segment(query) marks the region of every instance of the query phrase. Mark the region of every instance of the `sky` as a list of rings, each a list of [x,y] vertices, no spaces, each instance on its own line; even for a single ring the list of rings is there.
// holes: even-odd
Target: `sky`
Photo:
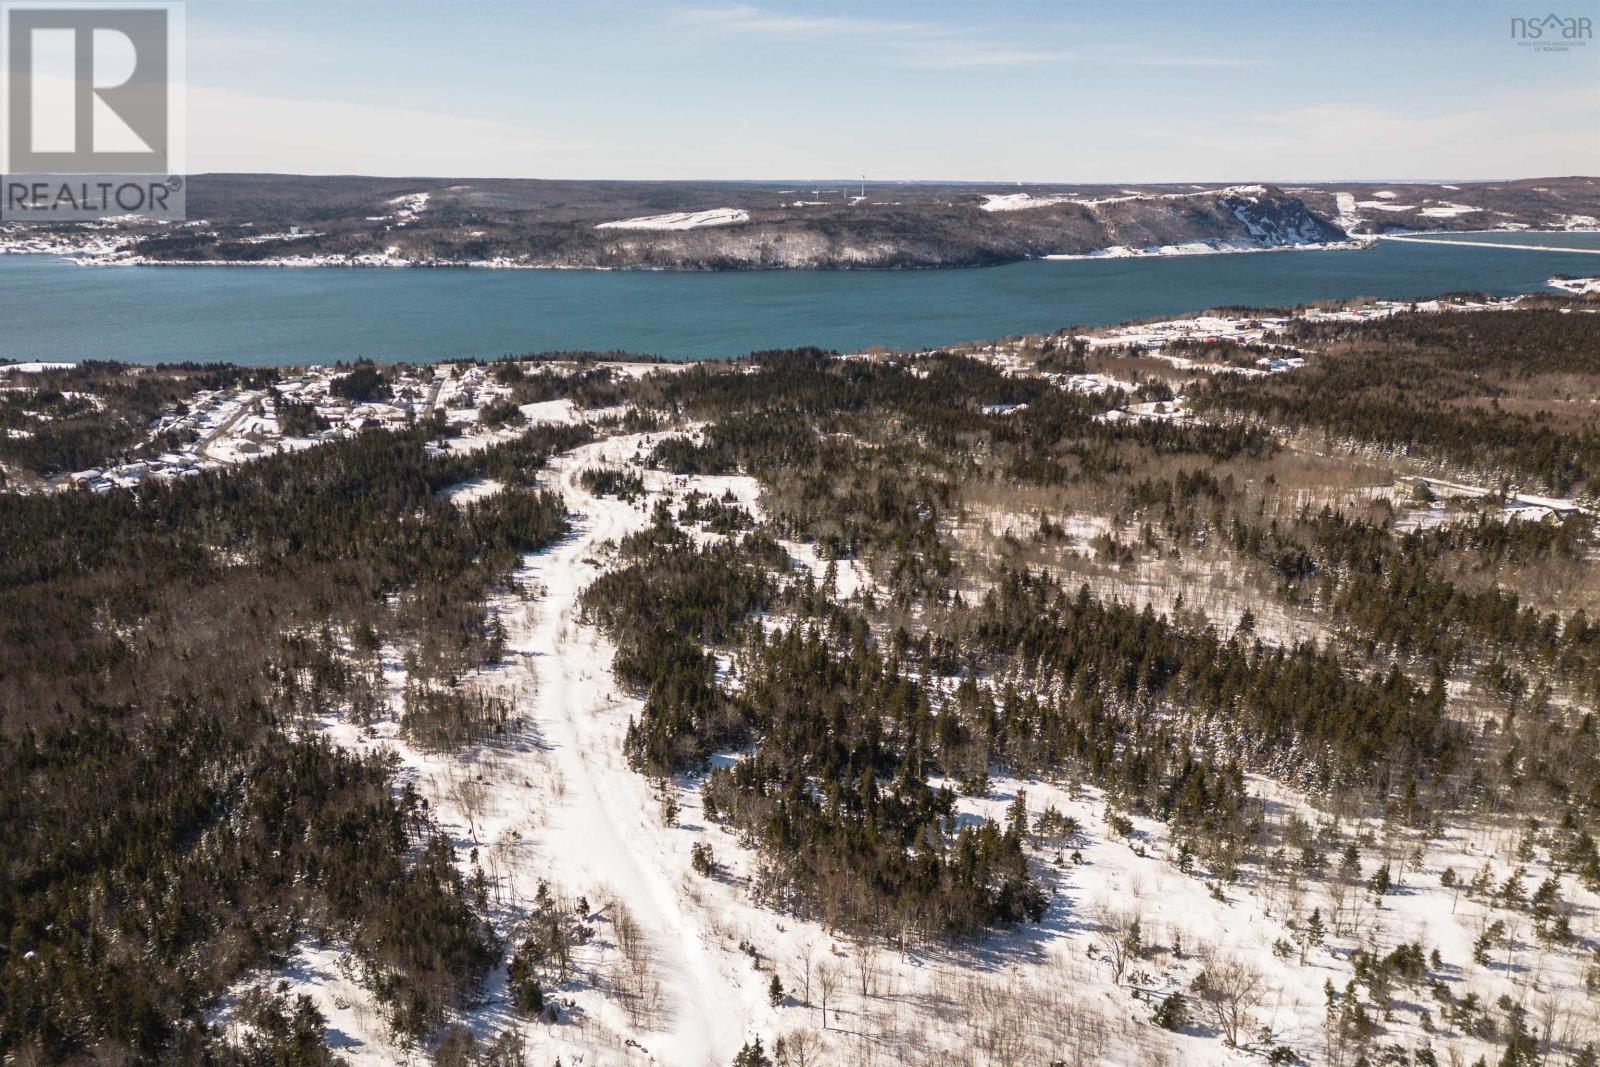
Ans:
[[[757,179],[840,178],[1060,182],[1439,180],[1600,174],[1600,39],[1559,54],[1519,47],[1511,38],[1510,18],[1529,14],[1528,2],[1112,2],[818,2],[690,0],[649,3],[402,0],[189,0],[186,6],[188,170],[427,176],[652,179]],[[1600,0],[1553,0],[1556,14],[1600,20]]]

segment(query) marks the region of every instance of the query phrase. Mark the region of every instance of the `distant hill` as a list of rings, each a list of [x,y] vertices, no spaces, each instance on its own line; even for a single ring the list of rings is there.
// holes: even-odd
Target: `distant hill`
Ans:
[[[188,188],[190,222],[180,227],[130,225],[109,248],[102,232],[92,250],[100,262],[254,262],[709,269],[940,267],[990,265],[1049,255],[1144,254],[1322,245],[1396,230],[1563,229],[1594,227],[1600,214],[1600,178],[1575,177],[1461,184],[1333,183],[1302,185],[1047,185],[821,182],[628,182],[218,174],[194,176]],[[2,236],[14,246],[23,229]]]

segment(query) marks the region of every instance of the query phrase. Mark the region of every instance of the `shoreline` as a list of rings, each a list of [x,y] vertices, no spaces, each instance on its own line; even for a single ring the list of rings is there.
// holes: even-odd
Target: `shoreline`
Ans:
[[[1210,242],[1202,241],[1132,249],[1125,246],[1111,246],[1086,253],[1050,254],[1034,258],[1041,261],[1099,261],[1123,259],[1164,258],[1231,254],[1336,251],[1360,251],[1370,249],[1376,241],[1369,238],[1355,238],[1344,242],[1331,242],[1271,245],[1250,245],[1246,243]]]
[[[1600,254],[1600,247],[1593,248],[1573,247],[1506,242],[1462,240],[1430,235],[1419,233],[1391,234],[1379,235],[1377,239],[1406,243],[1537,252],[1557,253]],[[1451,231],[1462,234],[1497,233],[1512,232],[1521,234],[1554,233],[1600,233],[1600,230],[1587,229],[1583,230],[1542,231]]]
[[[795,271],[804,272],[904,272],[985,269],[1029,262],[1099,261],[1119,259],[1162,258],[1225,254],[1332,251],[1359,251],[1373,247],[1373,240],[1285,245],[1215,245],[1203,242],[1135,249],[1115,245],[1085,253],[1059,253],[990,262],[957,263],[917,266],[859,266],[847,265],[809,266],[749,266],[733,267],[577,265],[499,261],[421,261],[413,260],[301,257],[255,260],[167,260],[138,257],[119,258],[79,250],[19,249],[0,246],[0,255],[44,255],[84,267],[97,268],[142,267],[187,268],[399,270],[404,269],[485,271],[568,271],[715,274]]]
[[[852,265],[699,267],[693,266],[618,266],[515,262],[502,257],[488,260],[444,261],[406,260],[375,252],[353,257],[294,256],[255,260],[223,259],[156,259],[120,255],[110,249],[42,243],[40,247],[13,247],[0,237],[0,255],[44,255],[85,267],[239,268],[295,270],[316,269],[378,270],[415,269],[481,271],[565,271],[681,273],[708,274],[789,271],[815,272],[968,270],[1039,261],[1063,262],[1169,258],[1226,254],[1371,250],[1380,241],[1564,253],[1595,254],[1599,249],[1456,240],[1455,235],[1600,233],[1600,228],[1547,230],[1517,229],[1428,231],[1393,231],[1380,234],[1357,234],[1345,241],[1265,245],[1237,239],[1214,239],[1135,248],[1116,244],[1082,253],[1053,253],[994,262],[955,263],[917,266],[856,266]]]

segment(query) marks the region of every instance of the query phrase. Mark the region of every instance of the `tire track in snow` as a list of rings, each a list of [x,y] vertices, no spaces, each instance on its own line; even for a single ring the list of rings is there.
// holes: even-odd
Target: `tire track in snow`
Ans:
[[[682,869],[668,854],[646,781],[627,767],[621,749],[630,700],[617,695],[609,667],[613,649],[600,632],[577,621],[577,597],[600,571],[590,558],[598,545],[649,525],[649,515],[620,500],[594,497],[578,483],[581,470],[599,461],[630,456],[642,438],[636,436],[585,444],[552,464],[573,519],[574,533],[536,559],[532,574],[545,588],[533,605],[528,630],[510,635],[510,646],[528,653],[538,679],[531,716],[564,782],[563,798],[538,837],[542,852],[567,883],[611,887],[629,907],[643,931],[666,997],[666,1009],[649,1047],[658,1063],[684,1067],[728,1063],[744,1038],[744,1018],[734,1007],[740,1000],[679,898],[677,884]]]

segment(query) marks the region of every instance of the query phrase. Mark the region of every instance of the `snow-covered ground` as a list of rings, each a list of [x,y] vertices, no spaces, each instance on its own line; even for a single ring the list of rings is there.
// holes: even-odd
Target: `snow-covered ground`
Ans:
[[[640,702],[619,692],[608,670],[613,648],[602,634],[577,620],[577,597],[599,572],[602,546],[650,523],[650,507],[589,494],[578,479],[582,471],[599,465],[619,465],[654,442],[651,435],[632,435],[587,444],[554,461],[546,477],[572,508],[573,533],[547,552],[530,554],[514,581],[523,592],[496,605],[507,634],[507,662],[477,681],[518,697],[518,735],[503,744],[448,755],[417,751],[399,730],[398,712],[366,729],[332,717],[322,727],[335,742],[363,749],[383,745],[397,752],[406,777],[420,788],[443,827],[459,842],[461,866],[470,870],[469,850],[476,849],[495,885],[499,924],[507,934],[542,880],[591,901],[602,937],[582,949],[578,967],[588,979],[550,992],[568,1004],[562,1024],[548,1025],[517,1019],[505,1000],[504,975],[491,979],[484,1001],[464,1013],[460,1021],[487,1037],[510,1025],[523,1028],[533,1054],[590,1064],[633,1063],[626,1040],[637,1040],[661,1064],[724,1066],[768,1013],[765,986],[739,949],[716,934],[712,917],[695,906],[688,845],[704,828],[664,828],[651,784],[626,767],[621,737]],[[243,985],[289,983],[290,992],[310,994],[340,1034],[338,1051],[357,1065],[399,1062],[407,1052],[391,1043],[378,1004],[341,974],[337,948],[305,946],[287,970],[254,976]],[[620,1003],[606,977],[625,962],[604,931],[617,909],[621,900],[647,946],[645,1007]],[[669,486],[720,497],[727,492],[754,508],[756,484],[748,478],[686,478],[648,471],[645,482],[655,497]],[[396,691],[405,677],[397,655],[389,655],[385,674]],[[451,494],[459,503],[490,490],[480,482]]]
[[[1574,513],[1594,515],[1597,511],[1572,498],[1558,498],[1515,491],[1506,493],[1506,506],[1508,511],[1532,509],[1545,514],[1563,515]],[[1416,480],[1426,484],[1433,494],[1447,498],[1454,497],[1484,498],[1495,494],[1495,489],[1432,477],[1421,477]]]
[[[1141,258],[1145,257],[1293,251],[1311,251],[1348,250],[1366,247],[1366,241],[1362,239],[1332,242],[1299,241],[1279,244],[1265,244],[1256,240],[1234,239],[1215,239],[1164,245],[1152,245],[1135,248],[1122,245],[1115,245],[1083,254],[1069,253],[1049,254],[1040,258],[1047,260],[1066,261],[1105,259]]]
[[[432,193],[421,192],[412,194],[405,194],[390,199],[387,203],[393,210],[387,214],[367,217],[367,221],[390,222],[398,226],[404,226],[415,220],[426,210]]]
[[[1286,328],[1290,322],[1287,317],[1252,317],[1217,315],[1196,315],[1109,328],[1077,337],[1093,349],[1131,346],[1156,351],[1175,342],[1207,342],[1228,341],[1240,344],[1262,344],[1271,335]]]
[[[0,375],[11,373],[22,374],[44,373],[50,371],[71,369],[78,364],[71,362],[27,362],[23,363],[0,364]]]
[[[1335,196],[1337,213],[1335,220],[1339,227],[1351,233],[1362,221],[1359,215],[1355,195],[1348,192],[1337,192]]]
[[[633,218],[606,222],[596,225],[595,229],[646,230],[686,230],[743,223],[749,221],[749,213],[743,209],[721,208],[692,212],[679,212]]]
[[[1033,817],[1051,807],[1076,821],[1076,835],[1030,843],[1035,874],[1052,898],[1043,922],[952,944],[849,940],[823,926],[752,903],[756,858],[704,817],[696,777],[654,784],[626,766],[621,739],[641,705],[611,677],[612,645],[577,615],[578,596],[608,564],[607,544],[648,524],[657,499],[699,491],[761,515],[758,484],[749,478],[676,476],[638,466],[662,434],[633,434],[596,441],[555,459],[542,477],[569,505],[573,532],[555,546],[525,558],[512,592],[494,603],[507,637],[505,662],[468,681],[514,697],[518,716],[511,737],[453,754],[418,752],[401,733],[396,715],[364,728],[332,716],[320,726],[340,745],[390,747],[456,846],[463,870],[481,866],[490,880],[493,920],[508,935],[544,880],[566,899],[584,897],[593,940],[579,948],[571,981],[547,992],[563,1005],[557,1023],[522,1018],[506,1002],[505,974],[497,971],[458,1021],[484,1038],[515,1028],[536,1064],[724,1066],[751,1035],[816,1041],[834,1064],[1150,1064],[1245,1065],[1262,1054],[1226,1048],[1214,1026],[1198,1022],[1172,1034],[1148,1023],[1158,1001],[1189,986],[1208,961],[1235,961],[1264,977],[1263,996],[1245,1012],[1252,1046],[1287,1045],[1308,1064],[1328,1064],[1325,984],[1344,989],[1358,947],[1383,952],[1413,941],[1443,957],[1435,976],[1458,998],[1470,990],[1490,1005],[1501,995],[1554,1017],[1568,1039],[1595,1033],[1578,954],[1535,943],[1521,914],[1446,885],[1482,870],[1497,885],[1521,865],[1530,888],[1552,874],[1573,906],[1576,934],[1593,938],[1600,902],[1542,848],[1519,843],[1519,827],[1450,828],[1431,838],[1379,821],[1334,820],[1299,792],[1254,778],[1270,831],[1286,833],[1293,818],[1328,831],[1333,865],[1345,841],[1360,843],[1360,874],[1347,886],[1252,867],[1230,882],[1183,860],[1163,823],[1135,816],[1120,828],[1097,789],[1068,781],[1016,780],[997,773],[986,795],[959,798],[960,817],[1000,819],[1020,791]],[[343,947],[306,944],[286,968],[250,979],[312,996],[330,1022],[337,1051],[356,1065],[402,1062],[418,1054],[391,1043],[378,1006],[341,963]],[[1407,990],[1380,1024],[1383,1042],[1431,1040],[1442,1062],[1469,1062],[1493,1046],[1445,1024],[1429,993]],[[843,600],[875,590],[872,574],[857,560],[829,562],[811,544],[784,542],[794,561],[818,577],[833,571],[831,594]],[[632,466],[644,479],[646,498],[632,503],[588,493],[578,475],[595,466]],[[1139,917],[1145,949],[1119,979],[1107,954],[1108,927]],[[1509,923],[1514,936],[1485,963],[1474,962],[1473,942],[1496,918]],[[1304,637],[1301,620],[1255,614],[1267,639]],[[1295,936],[1315,907],[1328,928],[1325,940],[1302,953]],[[690,849],[710,845],[721,872],[709,879],[693,873]],[[1067,521],[1074,539],[1088,542],[1108,529],[1095,515]],[[398,650],[387,650],[384,675],[396,691],[405,679]],[[1364,883],[1387,864],[1397,887],[1378,897]],[[463,505],[494,488],[481,482],[451,493]],[[767,996],[774,974],[788,993],[777,1006]],[[825,970],[832,986],[826,1019],[819,1004]],[[644,951],[621,948],[623,921]],[[678,806],[676,821],[662,818],[664,795]],[[1249,605],[1231,603],[1218,616],[1225,622]],[[215,1015],[230,1020],[230,999]]]
[[[1240,344],[1258,345],[1267,344],[1281,350],[1285,359],[1293,359],[1293,352],[1271,338],[1289,325],[1290,317],[1202,314],[1106,328],[1075,336],[1091,349],[1130,346],[1157,351],[1177,341],[1196,342],[1230,341]],[[1493,298],[1486,300],[1435,300],[1413,301],[1381,300],[1332,309],[1308,309],[1295,312],[1294,317],[1314,322],[1333,321],[1365,321],[1413,311],[1427,312],[1471,310],[1475,311],[1508,310],[1517,306],[1519,298]]]
[[[1261,246],[1252,241],[1218,239],[1209,241],[1197,241],[1165,245],[1153,245],[1136,248],[1122,245],[1113,245],[1087,253],[1057,253],[1040,257],[1047,260],[1068,261],[1100,259],[1138,258],[1152,256],[1200,255],[1233,252],[1262,251]]]
[[[447,445],[454,450],[474,450],[521,433],[520,425],[491,429],[478,425],[482,407],[510,395],[510,388],[495,381],[488,367],[440,363],[432,368],[408,369],[392,374],[388,397],[361,402],[346,401],[331,389],[332,380],[344,371],[329,366],[294,369],[268,389],[204,391],[191,398],[185,411],[162,415],[148,429],[148,442],[167,435],[184,442],[161,454],[101,468],[84,469],[57,480],[53,487],[83,486],[97,491],[130,487],[144,480],[191,476],[204,470],[246,462],[347,437],[374,427],[399,429],[440,407],[459,432]],[[520,405],[525,425],[572,424],[609,413],[579,411],[569,398]],[[305,437],[285,434],[277,418],[279,404],[309,405],[328,426]],[[600,365],[620,376],[633,378],[680,369],[687,365],[617,362]],[[0,374],[54,369],[54,364],[0,365]],[[540,363],[540,372],[568,375],[578,368],[573,363]]]
[[[989,212],[1007,212],[1046,207],[1065,203],[1084,204],[1085,199],[1071,195],[1036,195],[1024,192],[1009,194],[985,194],[985,200],[980,209]]]
[[[1197,188],[1188,191],[1168,193],[1154,193],[1126,190],[1120,195],[1094,197],[1077,194],[1035,194],[1027,192],[1003,194],[984,194],[985,198],[979,208],[991,212],[1006,212],[1032,209],[1066,203],[1092,208],[1103,205],[1145,201],[1162,201],[1217,197],[1231,197],[1254,198],[1266,194],[1266,188],[1258,183],[1211,188]]]
[[[458,506],[465,507],[495,495],[503,491],[505,485],[497,480],[488,478],[482,478],[454,485],[443,491],[442,495]]]
[[[639,713],[638,701],[619,692],[608,670],[613,648],[598,631],[577,622],[576,598],[599,571],[598,546],[649,525],[648,509],[584,491],[577,475],[596,465],[617,465],[651,443],[642,435],[602,441],[579,449],[554,466],[555,478],[575,515],[575,535],[529,565],[544,594],[510,632],[510,648],[533,665],[536,695],[529,720],[548,757],[538,776],[556,775],[563,788],[547,822],[529,835],[547,877],[597,901],[618,893],[636,920],[649,947],[662,1002],[647,1024],[632,1028],[626,1015],[592,989],[572,993],[585,1014],[617,1033],[634,1029],[661,1063],[727,1063],[748,1035],[748,1025],[760,1011],[762,990],[743,978],[739,960],[718,947],[689,908],[679,886],[690,878],[687,833],[664,829],[650,785],[626,766],[621,743],[629,718]],[[530,1035],[535,1048],[582,1053],[587,1040],[582,1027],[557,1027]],[[648,485],[659,490],[669,478],[652,472]],[[717,496],[725,486],[695,484]]]

